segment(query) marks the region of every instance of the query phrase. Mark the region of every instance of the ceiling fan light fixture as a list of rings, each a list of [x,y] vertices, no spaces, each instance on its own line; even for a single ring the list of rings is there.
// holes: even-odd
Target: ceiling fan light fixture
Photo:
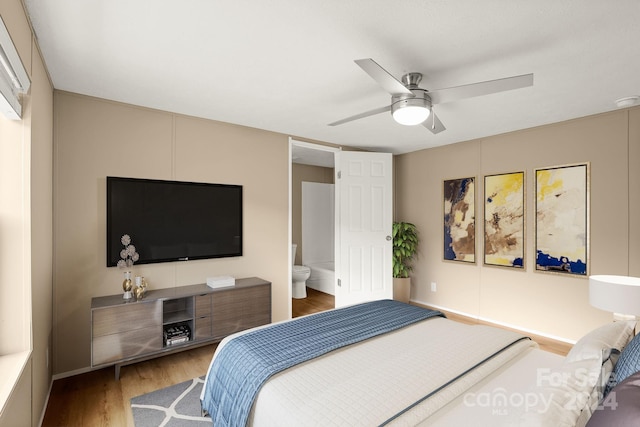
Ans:
[[[421,124],[430,116],[430,106],[425,98],[409,98],[407,99],[403,99],[392,104],[392,115],[395,121],[400,124],[409,126]]]

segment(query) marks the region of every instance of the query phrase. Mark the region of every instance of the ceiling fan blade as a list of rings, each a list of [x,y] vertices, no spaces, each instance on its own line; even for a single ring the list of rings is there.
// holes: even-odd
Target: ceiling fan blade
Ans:
[[[408,89],[399,81],[378,64],[371,58],[361,59],[353,61],[359,66],[377,82],[381,85],[383,89],[392,95],[404,94],[413,96],[413,93]]]
[[[479,96],[505,91],[531,86],[533,85],[533,74],[522,75],[460,86],[432,91],[427,92],[433,104],[439,104]]]
[[[329,126],[334,126],[342,124],[348,122],[356,120],[385,112],[389,112],[391,110],[391,106],[386,106],[372,110],[355,115],[335,122],[329,124]]]
[[[446,129],[433,110],[432,109],[431,115],[421,124],[434,134],[440,133]]]

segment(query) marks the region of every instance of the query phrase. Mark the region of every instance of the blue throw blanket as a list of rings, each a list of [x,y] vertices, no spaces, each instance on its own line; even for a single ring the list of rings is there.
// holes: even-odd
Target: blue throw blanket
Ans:
[[[250,332],[232,339],[221,348],[211,367],[201,408],[208,412],[215,427],[236,426],[245,426],[255,397],[266,380],[278,372],[336,349],[404,327],[416,322],[437,316],[444,317],[442,313],[390,300],[380,300],[320,313]]]

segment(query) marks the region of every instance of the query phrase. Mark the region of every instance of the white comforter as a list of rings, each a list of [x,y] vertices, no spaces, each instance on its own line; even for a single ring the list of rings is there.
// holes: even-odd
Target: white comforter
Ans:
[[[383,423],[456,377],[463,375],[461,379],[446,387],[391,421],[389,425],[416,425],[512,358],[536,344],[528,339],[519,342],[465,375],[463,374],[518,337],[516,333],[486,326],[470,326],[440,318],[435,318],[330,353],[275,375],[261,389],[251,412],[249,424],[258,427],[266,426],[349,425],[371,426]]]

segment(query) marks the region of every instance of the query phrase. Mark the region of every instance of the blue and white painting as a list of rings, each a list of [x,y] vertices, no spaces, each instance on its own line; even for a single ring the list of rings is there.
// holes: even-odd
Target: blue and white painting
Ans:
[[[444,205],[444,260],[459,261],[475,263],[475,177],[467,178],[448,180],[444,181],[444,189],[443,193]]]
[[[588,164],[581,164],[540,169],[536,170],[536,270],[582,276],[588,276],[588,229],[589,214],[588,207],[589,201]]]

